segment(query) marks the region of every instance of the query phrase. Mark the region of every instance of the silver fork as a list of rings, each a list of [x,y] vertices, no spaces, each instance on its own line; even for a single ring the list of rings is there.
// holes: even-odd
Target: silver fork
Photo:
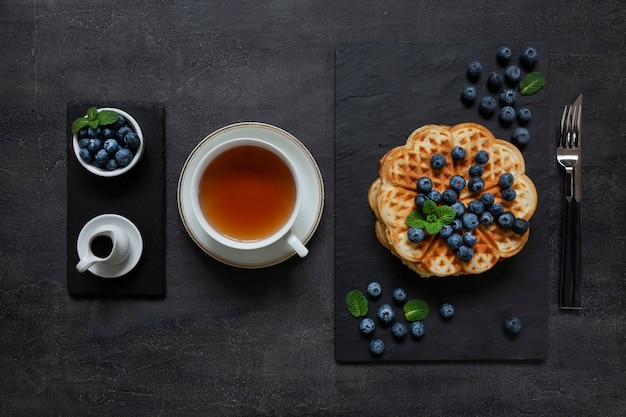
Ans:
[[[563,226],[560,293],[560,308],[565,309],[582,309],[581,298],[581,197],[582,192],[581,175],[581,127],[582,95],[577,98],[573,105],[566,106],[562,116],[558,138],[557,155],[557,160],[565,169],[565,200]]]

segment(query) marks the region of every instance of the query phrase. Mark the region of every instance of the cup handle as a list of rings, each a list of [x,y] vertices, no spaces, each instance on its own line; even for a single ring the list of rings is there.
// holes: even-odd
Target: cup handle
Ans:
[[[85,272],[86,271],[94,264],[100,260],[96,257],[92,255],[91,256],[87,255],[79,261],[80,262],[76,265],[76,269],[81,273]]]
[[[303,258],[303,257],[308,256],[307,255],[309,251],[308,250],[300,240],[296,237],[294,233],[290,231],[286,237],[286,240],[289,245],[294,249],[299,256]]]

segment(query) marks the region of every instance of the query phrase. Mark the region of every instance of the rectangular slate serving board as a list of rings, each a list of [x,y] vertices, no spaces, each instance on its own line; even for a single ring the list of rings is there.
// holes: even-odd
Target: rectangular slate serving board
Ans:
[[[430,123],[450,125],[469,121],[484,124],[500,139],[509,140],[518,121],[507,127],[500,124],[495,116],[486,120],[478,111],[478,99],[491,92],[486,87],[487,76],[492,70],[505,71],[496,61],[496,51],[501,45],[490,43],[363,43],[339,45],[336,50],[336,124],[335,209],[336,217],[335,300],[335,357],[341,362],[395,361],[500,360],[542,360],[548,353],[547,297],[548,257],[548,183],[549,149],[554,143],[554,132],[549,123],[547,86],[536,95],[519,97],[516,108],[529,107],[533,116],[528,127],[532,135],[530,143],[521,149],[526,161],[526,171],[538,189],[539,204],[531,222],[531,233],[528,243],[520,254],[502,262],[486,273],[476,276],[423,279],[407,268],[377,241],[374,230],[375,217],[367,205],[367,190],[378,174],[379,160],[389,149],[404,144],[411,131]],[[345,305],[345,295],[355,288],[365,293],[370,281],[378,281],[383,287],[383,294],[376,301],[368,297],[369,310],[367,316],[375,320],[377,307],[384,302],[392,305],[400,322],[404,320],[402,306],[393,301],[392,292],[397,286],[405,289],[409,299],[422,299],[428,303],[431,313],[424,319],[425,335],[419,340],[409,335],[400,341],[392,335],[390,326],[378,325],[373,335],[366,337],[359,332],[360,318],[351,317]],[[522,332],[515,337],[506,336],[502,322],[509,315],[519,316],[523,324]],[[543,72],[549,85],[547,44],[535,43],[541,57],[533,70]],[[468,107],[460,99],[461,90],[471,83],[479,90],[477,102]],[[474,84],[466,76],[467,65],[476,59],[483,64],[483,75]],[[386,345],[384,355],[374,357],[367,347],[372,338],[381,338]],[[443,302],[451,302],[457,311],[451,320],[443,320],[438,311]],[[521,51],[526,45],[511,43],[513,58],[511,62],[517,64]]]
[[[103,103],[69,103],[67,110],[67,161],[67,192],[68,198],[67,221],[67,278],[68,292],[73,296],[107,296],[162,297],[166,291],[165,248],[165,114],[164,105],[157,103],[125,102],[107,102]],[[143,157],[134,168],[118,177],[98,177],[85,170],[76,158],[72,148],[71,135],[71,123],[78,117],[84,116],[90,106],[119,108],[133,116],[141,127],[146,145]],[[100,278],[89,272],[79,273],[75,267],[78,261],[76,242],[81,229],[92,218],[105,213],[114,213],[128,218],[141,232],[144,246],[141,258],[136,267],[123,277],[112,279]]]

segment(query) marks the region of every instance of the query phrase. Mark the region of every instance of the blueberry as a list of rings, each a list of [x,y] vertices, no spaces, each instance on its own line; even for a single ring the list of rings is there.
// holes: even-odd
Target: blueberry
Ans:
[[[484,205],[486,209],[490,208],[493,204],[495,200],[494,195],[491,193],[485,193],[481,195],[480,200]]]
[[[468,205],[468,211],[479,216],[480,215],[485,211],[485,207],[483,203],[479,200],[472,200]]]
[[[516,91],[512,89],[506,89],[499,95],[500,103],[504,106],[514,106],[518,97],[518,95]]]
[[[525,219],[521,218],[516,218],[512,227],[512,231],[517,234],[524,234],[528,230],[529,226],[528,222]]]
[[[78,131],[78,138],[88,138],[89,134],[89,129],[88,127],[84,127]]]
[[[532,68],[536,63],[538,59],[539,55],[537,51],[534,47],[526,47],[522,52],[521,57],[521,61],[524,66],[528,68]]]
[[[116,139],[106,139],[103,146],[106,151],[110,154],[115,154],[120,148],[118,143]]]
[[[82,148],[87,148],[89,144],[90,139],[86,137],[79,139],[79,147]]]
[[[462,217],[463,227],[467,230],[472,230],[476,229],[479,225],[480,224],[479,219],[477,215],[473,213],[467,213]]]
[[[502,174],[501,174],[498,180],[498,183],[501,188],[508,188],[512,186],[514,182],[514,177],[512,174],[508,173],[504,173]]]
[[[501,72],[496,71],[492,71],[494,72],[491,72],[488,78],[487,83],[488,87],[494,92],[499,90],[503,83],[504,78]]]
[[[473,192],[477,193],[481,192],[484,188],[484,181],[481,177],[477,176],[472,176],[474,177],[471,177],[468,183],[468,189]]]
[[[504,213],[504,209],[503,205],[498,203],[494,203],[489,209],[489,212],[493,214],[494,218],[498,218],[500,216]]]
[[[440,308],[440,313],[442,317],[447,319],[451,318],[454,314],[455,309],[453,305],[449,303],[444,303]]]
[[[428,192],[428,198],[436,203],[438,203],[440,202],[442,197],[441,193],[437,190],[431,190],[429,194]]]
[[[101,128],[99,127],[94,128],[90,127],[88,129],[88,137],[91,138],[100,138],[101,134]]]
[[[509,334],[514,335],[518,334],[521,330],[522,328],[522,324],[521,320],[517,317],[513,316],[506,318],[504,322],[504,327],[505,331]]]
[[[393,324],[392,329],[392,333],[395,337],[402,338],[406,336],[407,332],[407,328],[405,324],[401,322],[397,322]]]
[[[414,201],[416,206],[421,209],[426,200],[428,200],[428,196],[424,194],[420,193],[415,196]]]
[[[528,129],[524,127],[519,127],[514,130],[514,131],[512,135],[512,138],[515,143],[522,146],[527,144],[530,140],[530,133]]]
[[[417,188],[417,190],[421,193],[428,194],[432,189],[433,185],[432,180],[428,177],[423,176],[418,179],[416,184]]]
[[[531,119],[532,115],[531,111],[528,108],[524,107],[525,108],[520,108],[517,113],[517,118],[520,123],[524,124],[528,123]]]
[[[461,98],[466,104],[470,104],[474,102],[475,98],[476,98],[477,92],[476,88],[473,86],[466,86],[463,90],[461,94]]]
[[[453,233],[446,239],[446,243],[448,247],[452,250],[456,250],[461,246],[462,242],[462,237],[457,233]]]
[[[126,120],[125,119],[122,115],[118,115],[118,118],[116,122],[111,125],[112,128],[117,130],[118,129],[119,129],[126,124]]]
[[[475,177],[479,177],[483,175],[484,171],[484,167],[480,164],[475,164],[470,167],[469,172],[470,176]]]
[[[481,100],[479,107],[479,110],[485,115],[490,115],[496,110],[497,104],[497,103],[494,97],[490,96],[484,96]]]
[[[477,241],[477,236],[470,232],[465,232],[462,237],[463,246],[470,247],[470,248],[476,245]]]
[[[126,135],[127,134],[133,132],[131,128],[129,126],[125,125],[123,126],[117,130],[116,135],[117,139],[121,141],[123,141],[123,140]]]
[[[117,169],[119,166],[115,158],[111,158],[106,162],[105,166],[109,171],[113,171]]]
[[[378,339],[372,339],[369,344],[369,349],[372,354],[376,355],[380,355],[384,352],[385,346],[383,341],[382,340],[377,338]]]
[[[370,297],[375,298],[376,298],[380,295],[382,291],[382,287],[381,286],[378,282],[374,281],[370,283],[369,283],[367,287],[367,293]]]
[[[505,188],[501,190],[501,192],[502,198],[506,201],[511,201],[515,200],[516,196],[516,191],[512,188]]]
[[[420,321],[416,321],[412,323],[411,322],[410,330],[412,335],[419,338],[423,336],[425,332],[425,328],[423,323]]]
[[[488,211],[484,211],[479,217],[479,220],[482,225],[487,226],[491,225],[494,221],[494,217],[492,213]]]
[[[105,127],[107,128],[102,129],[102,138],[105,139],[115,138],[116,136],[116,134],[115,130],[109,127]]]
[[[442,202],[448,205],[452,204],[456,201],[457,197],[457,193],[453,190],[449,189],[446,189],[442,194]]]
[[[377,311],[377,315],[378,319],[382,321],[384,323],[388,323],[392,321],[395,316],[395,314],[393,310],[390,305],[386,304],[382,304]]]
[[[465,186],[466,185],[466,181],[462,176],[458,175],[453,175],[450,179],[449,184],[451,189],[457,192],[461,191]]]
[[[432,156],[430,160],[430,164],[433,169],[441,169],[446,166],[446,161],[444,155],[440,154],[436,154]]]
[[[448,224],[449,225],[446,225],[442,226],[439,232],[439,236],[444,239],[446,239],[452,235],[453,231],[453,230],[452,226]]]
[[[464,262],[468,262],[469,261],[473,258],[474,254],[473,250],[469,247],[464,245],[461,245],[458,250],[457,249],[456,255],[458,259]]]
[[[516,114],[515,110],[513,107],[509,106],[505,106],[501,108],[499,115],[499,119],[502,123],[507,124],[509,124],[515,120]]]
[[[90,140],[89,138],[89,144],[87,145],[87,149],[92,153],[97,153],[101,148],[102,150],[102,141],[99,139],[95,138],[91,138]]]
[[[359,327],[361,332],[366,335],[372,334],[375,329],[375,323],[372,319],[368,318],[364,318],[360,323]]]
[[[126,146],[130,149],[134,149],[138,148],[140,144],[140,140],[138,135],[137,134],[133,132],[128,132],[124,137],[124,142]]]
[[[86,162],[91,162],[92,158],[91,152],[86,148],[81,148],[79,152],[79,156]]]
[[[459,232],[462,228],[463,227],[462,222],[459,218],[455,218],[450,224],[451,225],[454,232]],[[465,207],[462,203],[458,202],[462,207],[463,205],[463,211],[459,216],[457,211],[457,213],[458,217],[460,217],[464,214],[465,210]]]
[[[457,219],[459,219],[464,215],[466,211],[466,207],[463,203],[459,201],[454,201],[456,202],[452,203],[451,207],[455,210]],[[455,226],[453,224],[453,230]],[[462,221],[461,223],[461,228],[462,226]],[[460,219],[459,222],[461,221]]]
[[[505,77],[507,81],[513,84],[520,80],[521,75],[521,71],[519,67],[515,65],[511,65],[506,68],[505,73]]]
[[[505,212],[499,216],[496,221],[496,222],[502,229],[507,230],[511,229],[515,221],[515,218],[512,213],[508,212]]]
[[[392,294],[393,298],[395,301],[400,303],[406,300],[407,297],[406,292],[403,288],[396,288],[393,292]]]
[[[482,71],[482,66],[480,62],[476,61],[471,61],[467,68],[467,72],[468,76],[472,79],[476,79],[481,75]]]
[[[483,165],[487,163],[489,159],[489,154],[484,150],[480,150],[475,154],[475,158],[476,162]]]
[[[109,160],[110,156],[108,152],[105,149],[101,149],[95,154],[94,159],[98,164],[104,165]]]
[[[416,243],[420,242],[424,239],[425,235],[424,230],[419,228],[409,228],[407,234],[409,241]]]
[[[505,46],[503,46],[498,49],[496,57],[499,63],[503,65],[506,65],[510,59],[512,55],[512,52],[510,48]]]
[[[129,149],[123,148],[122,148],[115,153],[115,158],[119,166],[123,167],[127,166],[131,163],[133,159],[133,155],[131,151]]]
[[[451,155],[454,160],[463,160],[466,156],[466,152],[464,148],[460,146],[456,146],[451,150]]]

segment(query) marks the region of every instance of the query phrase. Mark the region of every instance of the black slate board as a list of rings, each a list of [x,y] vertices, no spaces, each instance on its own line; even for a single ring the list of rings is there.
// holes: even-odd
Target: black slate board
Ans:
[[[494,58],[499,45],[491,43],[365,43],[339,45],[336,50],[336,185],[335,352],[337,361],[517,360],[540,360],[547,357],[548,345],[547,307],[548,247],[548,184],[549,149],[554,143],[554,132],[548,121],[548,87],[534,95],[520,98],[516,107],[529,107],[534,115],[528,127],[532,135],[531,141],[522,151],[526,160],[526,171],[538,189],[539,205],[531,221],[531,233],[528,243],[520,254],[497,265],[491,270],[479,276],[421,279],[377,242],[374,230],[374,217],[367,204],[367,191],[372,181],[378,176],[379,158],[390,149],[403,144],[414,129],[430,123],[451,125],[471,121],[485,125],[499,138],[508,140],[517,122],[508,127],[500,125],[496,117],[486,119],[478,113],[478,101],[468,108],[460,101],[460,93],[467,84],[474,84],[478,90],[478,97],[489,93],[486,87],[487,75],[493,70],[505,71]],[[419,340],[410,336],[398,341],[391,333],[391,327],[378,324],[373,336],[365,337],[359,333],[359,319],[352,317],[346,309],[344,299],[349,290],[358,289],[364,293],[369,282],[376,280],[383,285],[383,294],[376,300],[369,299],[369,317],[376,321],[376,310],[382,302],[394,306],[397,320],[404,321],[402,306],[393,302],[392,291],[399,286],[405,289],[409,299],[424,299],[432,312],[423,320],[427,333]],[[512,339],[503,332],[503,320],[510,315],[520,316],[523,323],[523,331]],[[470,82],[465,73],[468,62],[479,60],[483,66],[483,74],[476,83]],[[535,43],[541,57],[534,70],[547,74],[549,49],[546,44]],[[379,358],[369,354],[368,345],[371,338],[381,338],[387,347]],[[437,311],[443,302],[451,302],[457,311],[451,320],[444,321]],[[525,45],[510,43],[515,64]]]
[[[68,137],[67,158],[67,179],[68,207],[67,214],[67,283],[69,293],[73,296],[116,296],[161,297],[166,294],[165,251],[165,113],[163,104],[153,103],[125,103],[108,102],[104,103],[69,103],[67,110],[67,133]],[[119,108],[133,116],[141,127],[146,145],[142,158],[134,168],[121,176],[108,178],[98,177],[85,170],[76,158],[71,144],[71,122],[84,115],[90,106]],[[79,273],[75,267],[78,261],[76,242],[81,229],[90,219],[104,213],[114,213],[124,216],[134,223],[142,234],[144,247],[142,256],[136,267],[123,277],[112,279],[100,278],[89,272]]]

